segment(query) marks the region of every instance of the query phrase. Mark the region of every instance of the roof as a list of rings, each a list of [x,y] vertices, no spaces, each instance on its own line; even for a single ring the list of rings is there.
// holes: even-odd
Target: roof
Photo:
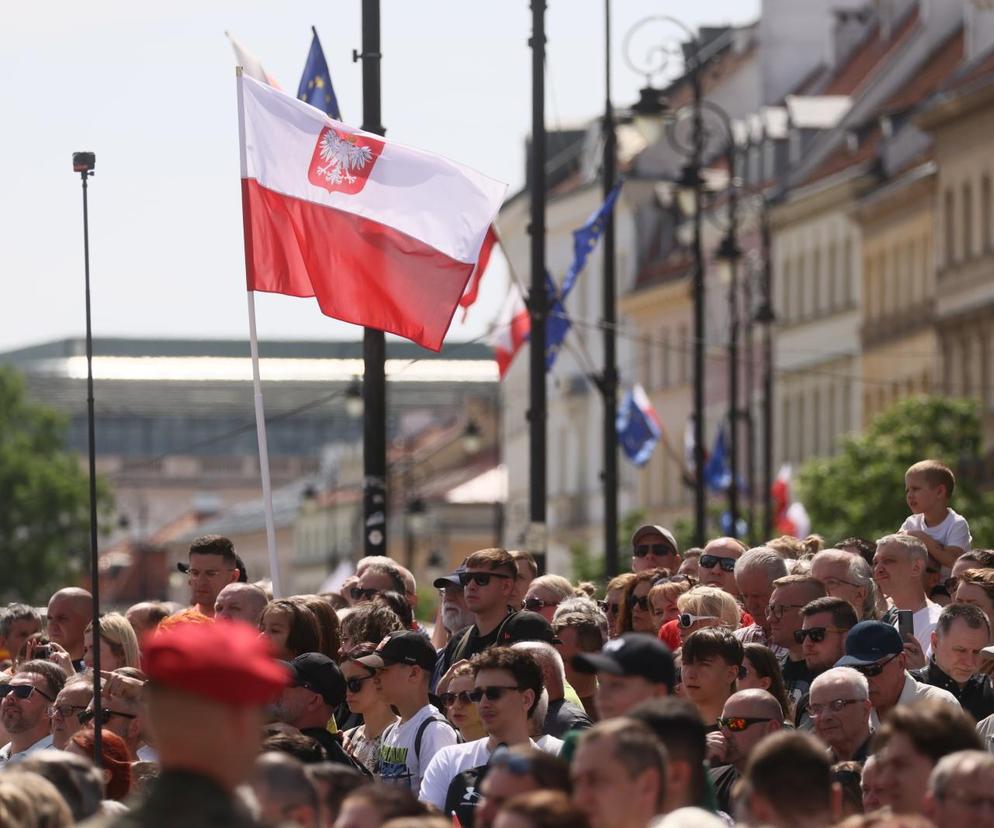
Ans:
[[[904,43],[919,21],[919,8],[916,2],[891,32],[889,37],[881,37],[879,21],[870,29],[862,43],[849,57],[828,79],[825,85],[819,92],[823,95],[853,95],[874,75],[876,71],[897,48]]]

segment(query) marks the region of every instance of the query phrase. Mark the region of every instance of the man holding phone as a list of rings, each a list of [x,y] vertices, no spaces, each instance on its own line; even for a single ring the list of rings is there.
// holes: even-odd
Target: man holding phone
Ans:
[[[912,637],[917,642],[923,655],[919,656],[913,646],[909,652],[910,666],[914,668],[925,666],[926,660],[931,653],[931,636],[942,610],[941,606],[928,600],[923,584],[923,576],[926,567],[928,552],[923,542],[909,535],[894,534],[885,536],[877,541],[873,565],[873,577],[882,593],[892,601],[893,609],[882,619],[897,626],[904,642],[909,643]]]

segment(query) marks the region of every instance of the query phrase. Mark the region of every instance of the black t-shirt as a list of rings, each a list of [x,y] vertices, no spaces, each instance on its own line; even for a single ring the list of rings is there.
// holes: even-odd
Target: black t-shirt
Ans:
[[[795,704],[807,693],[813,677],[804,660],[792,661],[789,656],[782,669],[782,675],[789,696]]]
[[[508,613],[500,623],[492,631],[485,635],[480,635],[475,624],[454,634],[440,655],[440,662],[436,669],[436,675],[439,679],[453,664],[460,660],[467,659],[495,645],[498,641],[501,633],[508,620],[517,614],[513,611]]]
[[[732,809],[730,800],[733,786],[739,778],[739,774],[734,765],[728,764],[709,769],[708,774],[714,790],[718,808],[726,813],[731,813]]]
[[[306,728],[301,730],[302,734],[313,738],[322,745],[327,754],[327,761],[349,767],[361,772],[365,776],[369,776],[368,770],[350,756],[345,750],[338,738],[323,728]]]
[[[592,722],[584,710],[569,702],[563,698],[550,702],[543,726],[543,733],[560,739],[571,730],[582,730],[592,727]]]

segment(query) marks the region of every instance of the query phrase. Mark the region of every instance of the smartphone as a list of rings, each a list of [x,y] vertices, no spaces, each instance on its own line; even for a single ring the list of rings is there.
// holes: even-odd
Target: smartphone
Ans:
[[[913,617],[912,611],[904,610],[897,611],[898,620],[897,627],[903,641],[909,636],[914,636]]]

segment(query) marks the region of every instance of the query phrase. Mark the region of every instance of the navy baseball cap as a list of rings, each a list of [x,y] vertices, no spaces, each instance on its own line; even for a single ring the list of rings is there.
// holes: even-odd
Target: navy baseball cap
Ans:
[[[463,573],[467,571],[465,566],[460,565],[457,569],[447,575],[439,577],[432,582],[435,589],[447,589],[456,588],[463,591],[463,586],[459,576]]]
[[[903,652],[903,643],[897,628],[881,621],[867,620],[859,623],[848,632],[845,643],[846,655],[839,659],[835,666],[864,666],[873,664],[889,656],[893,656]]]
[[[644,633],[627,633],[608,641],[599,653],[590,653],[574,656],[573,665],[579,672],[588,673],[602,672],[624,677],[641,677],[655,684],[664,684],[672,691],[676,682],[676,672],[672,653],[659,639]]]

